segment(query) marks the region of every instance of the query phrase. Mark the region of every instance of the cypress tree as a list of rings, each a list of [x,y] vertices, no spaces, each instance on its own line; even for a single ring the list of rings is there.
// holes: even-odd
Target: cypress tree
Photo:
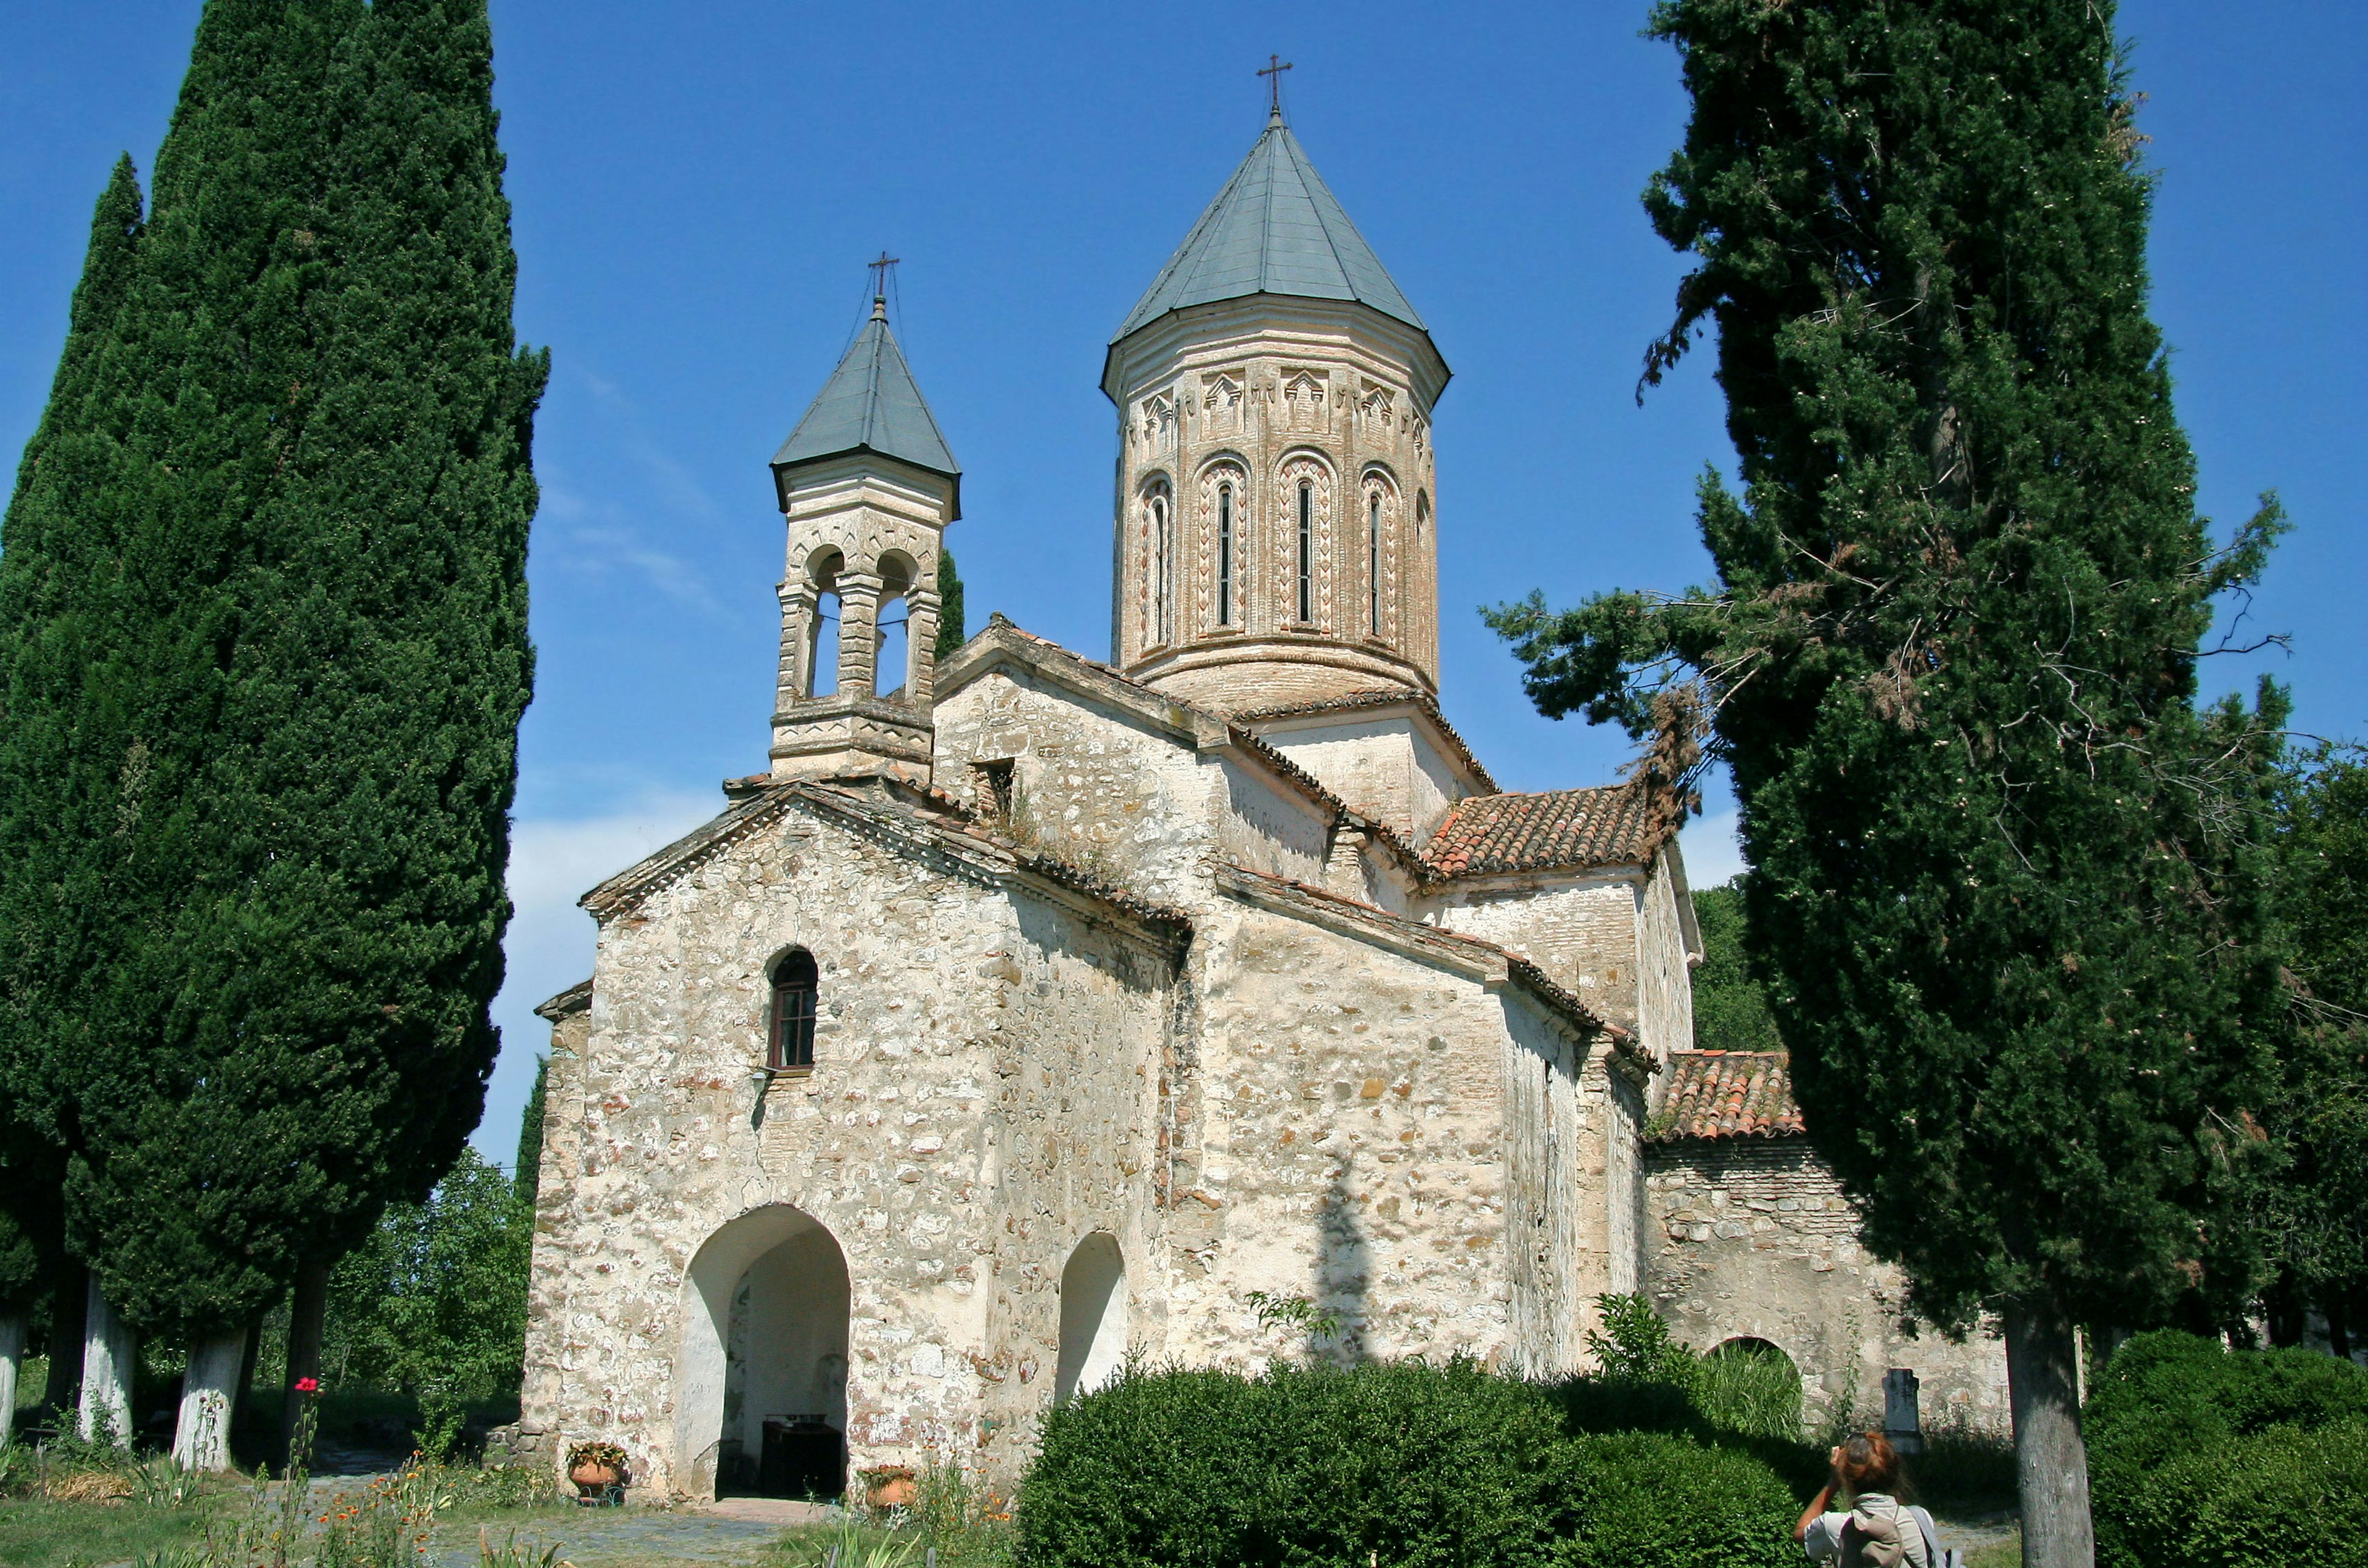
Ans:
[[[1712,323],[1744,492],[1704,480],[1699,522],[1719,581],[1675,598],[1615,592],[1556,615],[1539,598],[1496,612],[1543,710],[1622,722],[1666,760],[1702,735],[1731,768],[1741,808],[1749,934],[1814,1137],[1862,1212],[1868,1245],[1907,1267],[1915,1312],[1951,1331],[1997,1311],[2007,1340],[2028,1563],[2051,1568],[2091,1562],[2073,1325],[2147,1324],[2200,1297],[2226,1312],[2252,1290],[2257,1256],[2244,1206],[2279,999],[2267,928],[2260,839],[2278,711],[2195,710],[2195,662],[2215,594],[2253,577],[2280,523],[2269,506],[2216,555],[2192,506],[2194,464],[2174,415],[2160,335],[2146,314],[2147,199],[2111,5],[2090,0],[1664,0],[1651,30],[1678,46],[1693,109],[1684,143],[1645,195],[1657,232],[1693,258],[1671,331],[1646,358],[1650,383]]]
[[[65,1013],[103,946],[98,936],[115,906],[100,894],[105,874],[87,851],[120,824],[103,774],[124,756],[92,745],[119,691],[120,674],[97,658],[118,582],[100,506],[78,507],[80,497],[109,497],[119,469],[119,429],[107,391],[143,227],[140,182],[126,153],[100,194],[48,403],[24,453],[0,534],[0,1346],[21,1358],[21,1323],[47,1278],[52,1289],[50,1403],[79,1384],[82,1349],[83,1276],[64,1259],[58,1197],[74,1120],[70,1078],[76,1062]],[[117,1431],[129,1431],[126,1390],[95,1392]]]
[[[543,1143],[549,1057],[540,1057],[537,1062],[534,1082],[521,1117],[520,1131],[513,1178],[518,1199],[530,1210],[538,1195],[540,1162]]]
[[[944,660],[965,642],[963,588],[951,551],[941,545],[939,551],[937,570],[937,590],[939,601],[939,620],[933,653],[934,659]]]
[[[141,1328],[191,1344],[191,1398],[226,1396],[247,1325],[297,1278],[316,1281],[393,1199],[423,1199],[476,1121],[496,1041],[486,1010],[498,983],[516,725],[529,688],[522,562],[534,495],[527,446],[545,362],[516,352],[508,319],[515,274],[490,98],[491,42],[482,1],[211,0],[165,152],[102,403],[117,435],[107,483],[64,491],[57,516],[90,540],[111,594],[90,649],[117,688],[70,705],[89,819],[70,847],[88,887],[116,893],[45,1053],[51,1096],[66,1108],[68,1229],[110,1304]],[[60,899],[87,921],[87,893]]]

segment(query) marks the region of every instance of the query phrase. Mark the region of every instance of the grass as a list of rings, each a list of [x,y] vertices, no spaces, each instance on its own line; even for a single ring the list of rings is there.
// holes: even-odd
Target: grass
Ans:
[[[0,1499],[0,1562],[11,1568],[65,1568],[69,1565],[137,1561],[141,1556],[195,1542],[202,1536],[204,1513],[192,1507],[159,1507],[133,1503],[103,1504],[58,1502],[38,1498]]]
[[[1981,1549],[1970,1554],[1967,1560],[1967,1568],[2021,1568],[2022,1559],[2019,1532],[2014,1539]]]
[[[1694,1402],[1702,1415],[1715,1427],[1745,1435],[1798,1442],[1803,1437],[1803,1389],[1797,1368],[1781,1350],[1736,1343],[1720,1346],[1702,1357],[1695,1375]]]

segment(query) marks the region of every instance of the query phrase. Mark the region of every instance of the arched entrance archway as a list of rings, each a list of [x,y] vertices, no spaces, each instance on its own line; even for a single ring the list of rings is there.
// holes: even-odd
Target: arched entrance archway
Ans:
[[[744,1493],[837,1497],[844,1483],[849,1283],[844,1254],[828,1230],[803,1210],[779,1204],[752,1210],[719,1228],[693,1259],[684,1285],[682,1345],[677,1366],[677,1441],[684,1475],[677,1483],[694,1494]]]
[[[1061,1286],[1061,1326],[1054,1402],[1064,1403],[1076,1393],[1092,1392],[1110,1381],[1123,1366],[1127,1348],[1128,1332],[1122,1256],[1115,1238],[1103,1231],[1089,1233],[1076,1248],[1064,1269]]]

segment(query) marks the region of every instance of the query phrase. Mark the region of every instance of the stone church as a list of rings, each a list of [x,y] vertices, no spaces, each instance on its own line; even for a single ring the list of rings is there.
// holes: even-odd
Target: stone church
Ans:
[[[1277,115],[1111,338],[1100,383],[1118,411],[1110,659],[1087,659],[998,618],[942,662],[935,657],[939,547],[962,513],[961,472],[875,300],[871,317],[770,464],[787,542],[768,769],[728,783],[718,817],[585,895],[599,930],[593,978],[555,998],[520,1443],[554,1459],[588,1437],[621,1443],[641,1496],[802,1491],[939,1454],[1008,1477],[1023,1464],[1047,1409],[1139,1359],[1255,1369],[1281,1355],[1472,1358],[1539,1377],[1582,1370],[1598,1294],[1650,1289],[1691,1344],[1764,1339],[1794,1358],[1815,1406],[1868,1399],[1890,1366],[1919,1368],[1932,1396],[1995,1420],[2004,1387],[1997,1348],[1899,1338],[1896,1278],[1860,1254],[1849,1209],[1802,1139],[1778,1060],[1693,1051],[1690,972],[1701,951],[1679,846],[1627,785],[1506,793],[1439,705],[1437,559],[1456,541],[1437,474],[1433,419],[1450,372],[1430,335]],[[1328,1336],[1258,1310],[1295,1297],[1338,1321]]]

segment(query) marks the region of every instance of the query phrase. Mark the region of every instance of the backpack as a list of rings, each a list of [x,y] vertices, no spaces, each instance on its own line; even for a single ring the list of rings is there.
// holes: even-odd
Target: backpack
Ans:
[[[1904,1508],[1902,1512],[1912,1517],[1920,1529],[1926,1545],[1928,1559],[1932,1568],[1966,1568],[1966,1555],[1960,1550],[1952,1548],[1944,1550],[1940,1543],[1936,1526],[1930,1513],[1920,1506]]]
[[[1939,1541],[1937,1528],[1927,1509],[1894,1504],[1895,1512],[1890,1519],[1875,1518],[1876,1530],[1862,1526],[1855,1511],[1843,1529],[1841,1561],[1850,1561],[1850,1545],[1857,1546],[1857,1561],[1869,1568],[1905,1568],[1908,1556],[1900,1528],[1911,1523],[1920,1533],[1929,1568],[1965,1568],[1965,1554],[1955,1549],[1943,1550]]]

